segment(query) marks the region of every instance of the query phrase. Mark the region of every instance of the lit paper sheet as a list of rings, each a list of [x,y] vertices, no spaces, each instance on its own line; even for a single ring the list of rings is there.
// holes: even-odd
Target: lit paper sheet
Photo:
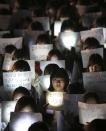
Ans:
[[[10,113],[13,112],[14,112],[16,103],[16,101],[3,101],[2,104],[2,119],[1,119],[3,123],[4,121],[7,125],[10,120]]]
[[[23,38],[21,37],[17,37],[19,38],[0,38],[0,54],[4,54],[4,50],[6,46],[11,44],[15,46],[16,46],[17,50],[18,49],[22,48],[22,42]]]
[[[10,130],[13,131],[28,131],[28,128],[34,123],[40,121],[42,121],[42,117],[41,113],[37,113],[27,112],[16,112],[18,113],[13,112],[12,114],[11,112],[10,123]]]
[[[81,124],[85,124],[86,126],[87,122],[90,122],[95,119],[106,119],[106,104],[88,104],[80,102],[78,103],[79,109],[79,116],[80,122]]]
[[[80,34],[77,32],[69,31],[65,31],[67,32],[61,32],[59,35],[59,40],[63,47],[64,47],[70,50],[72,47],[76,47],[77,44],[80,39]]]
[[[53,45],[51,44],[48,44],[44,45],[31,45],[30,48],[30,59],[33,60],[40,61],[48,59],[47,58],[47,54],[48,56],[49,51],[53,49]]]
[[[105,92],[106,94],[106,72],[91,72],[89,73],[83,73],[83,77],[84,87],[87,91],[102,92]]]
[[[13,55],[8,53],[5,53],[3,64],[2,69],[7,71],[11,69],[10,67],[12,66],[12,59]]]
[[[3,63],[3,68],[4,70],[11,70],[14,63],[17,61],[11,61],[10,57],[12,56],[10,55],[10,57],[8,55],[9,59],[7,59],[7,61],[4,61],[4,63]],[[31,70],[31,75],[33,80],[35,78],[35,61],[34,60],[24,60],[27,61],[30,67]],[[10,59],[10,60],[9,60]]]
[[[29,91],[31,88],[31,72],[29,71],[25,71],[27,72],[4,72],[3,75],[3,80],[4,90],[9,93],[11,94],[17,87],[21,86],[26,87]]]
[[[58,36],[61,30],[62,21],[56,21],[54,24],[54,36]]]
[[[40,84],[43,90],[47,91],[50,85],[50,75],[43,75],[41,76],[40,77]]]
[[[33,21],[37,21],[41,23],[43,25],[44,31],[49,31],[50,30],[49,17],[33,17]]]
[[[47,92],[46,97],[46,103],[48,104],[48,108],[57,110],[61,110],[63,106],[64,94],[64,92],[49,92],[51,91]]]
[[[85,31],[81,31],[80,33],[82,42],[83,41],[85,41],[85,39],[89,37],[93,37],[97,39],[100,43],[104,43],[105,41],[103,32],[103,28],[93,28],[93,29]]]

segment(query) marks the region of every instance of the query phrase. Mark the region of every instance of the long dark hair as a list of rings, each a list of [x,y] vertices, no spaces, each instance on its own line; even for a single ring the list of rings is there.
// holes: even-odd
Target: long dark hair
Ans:
[[[64,90],[65,92],[67,88],[69,83],[69,77],[65,69],[63,68],[58,68],[58,69],[53,71],[50,77],[50,86],[48,90],[50,91],[54,91],[54,89],[52,83],[52,79],[55,78],[64,78],[65,85]]]

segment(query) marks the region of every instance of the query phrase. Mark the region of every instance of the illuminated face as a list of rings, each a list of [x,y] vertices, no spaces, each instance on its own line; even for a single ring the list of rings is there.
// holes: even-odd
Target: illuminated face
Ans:
[[[27,106],[23,108],[20,112],[33,112],[33,109],[29,106]]]
[[[58,57],[55,55],[54,54],[51,58],[51,60],[58,60]]]
[[[102,70],[101,66],[97,64],[94,65],[90,66],[89,67],[89,72],[98,72]]]
[[[64,78],[54,78],[52,80],[52,84],[55,92],[56,91],[62,91],[63,93],[65,85]]]
[[[17,93],[16,95],[15,93],[13,100],[16,101],[20,99],[20,98],[24,96],[25,95],[21,93]]]

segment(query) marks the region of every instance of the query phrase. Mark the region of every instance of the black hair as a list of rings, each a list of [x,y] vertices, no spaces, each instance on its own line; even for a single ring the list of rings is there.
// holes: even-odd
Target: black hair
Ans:
[[[106,119],[95,119],[91,121],[89,125],[89,131],[106,131]]]
[[[88,46],[86,48],[88,49],[93,47],[94,48],[100,48],[101,47],[99,42],[96,38],[92,37],[89,37],[85,39],[84,44],[84,45]]]
[[[58,69],[54,70],[50,76],[50,86],[48,90],[50,91],[54,91],[54,89],[52,83],[53,78],[64,78],[65,85],[64,90],[65,92],[69,84],[69,77],[65,69],[63,68],[56,68]]]
[[[59,50],[55,49],[53,49],[48,53],[47,60],[51,60],[51,57],[54,55],[56,55],[60,61],[61,59],[62,61],[63,57]]]
[[[37,38],[36,43],[39,44],[39,43],[50,44],[50,39],[48,34],[40,34]]]
[[[102,57],[98,54],[93,54],[89,57],[88,66],[88,67],[96,64],[100,66],[101,66],[101,67],[102,72],[104,68],[103,65],[103,61]]]
[[[31,24],[31,29],[34,30],[39,31],[43,31],[44,30],[43,27],[42,23],[41,23],[37,21],[33,22]]]
[[[41,121],[37,122],[33,124],[29,127],[28,131],[49,131],[48,127],[45,122],[39,122]]]
[[[24,96],[20,98],[17,102],[15,108],[15,112],[19,112],[24,108],[28,106],[30,106],[31,107],[33,112],[35,112],[37,108],[35,100],[30,96]]]
[[[61,32],[63,32],[67,30],[71,30],[75,32],[78,32],[79,31],[78,24],[77,22],[71,19],[67,19],[69,20],[64,20],[61,27]]]
[[[24,87],[20,86],[19,87],[15,89],[12,95],[13,100],[14,98],[14,96],[19,93],[20,93],[26,96],[30,96],[30,93],[28,89]]]
[[[11,55],[12,52],[17,50],[17,49],[14,45],[10,44],[11,45],[7,45],[5,48],[5,53],[10,53]]]
[[[30,71],[30,67],[27,61],[23,60],[19,60],[15,62],[12,67],[12,71]]]
[[[98,93],[92,92],[88,92],[86,93],[85,93],[83,97],[83,101],[86,103],[89,98],[94,98],[98,104],[99,102],[100,104],[100,100],[98,95],[96,94]]]
[[[51,75],[53,71],[57,70],[59,67],[58,65],[53,63],[54,64],[49,64],[45,67],[44,71],[44,75]]]

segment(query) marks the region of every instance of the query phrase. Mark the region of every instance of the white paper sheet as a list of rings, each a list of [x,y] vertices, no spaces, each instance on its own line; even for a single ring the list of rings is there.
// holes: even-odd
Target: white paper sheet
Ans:
[[[13,131],[28,131],[28,128],[34,123],[40,121],[42,121],[42,117],[41,113],[37,113],[27,112],[19,112],[17,113],[13,112],[12,114],[11,112],[10,123],[10,130]]]
[[[30,48],[30,59],[33,60],[40,61],[48,59],[47,58],[47,54],[48,56],[49,51],[53,49],[53,45],[51,44],[48,44],[44,45],[31,45]]]
[[[22,42],[23,38],[21,37],[17,37],[19,38],[0,38],[0,54],[4,54],[4,50],[6,46],[12,44],[13,45],[18,49],[22,48]]]
[[[27,72],[4,72],[3,75],[3,80],[4,90],[9,93],[11,94],[17,87],[21,86],[26,87],[29,91],[31,88],[31,72],[29,71],[25,71]]]
[[[98,118],[102,119],[106,119],[106,104],[88,104],[80,102],[78,102],[79,110],[79,116],[80,122],[81,124],[85,124],[86,126],[87,122],[90,122],[95,119],[100,119]]]

